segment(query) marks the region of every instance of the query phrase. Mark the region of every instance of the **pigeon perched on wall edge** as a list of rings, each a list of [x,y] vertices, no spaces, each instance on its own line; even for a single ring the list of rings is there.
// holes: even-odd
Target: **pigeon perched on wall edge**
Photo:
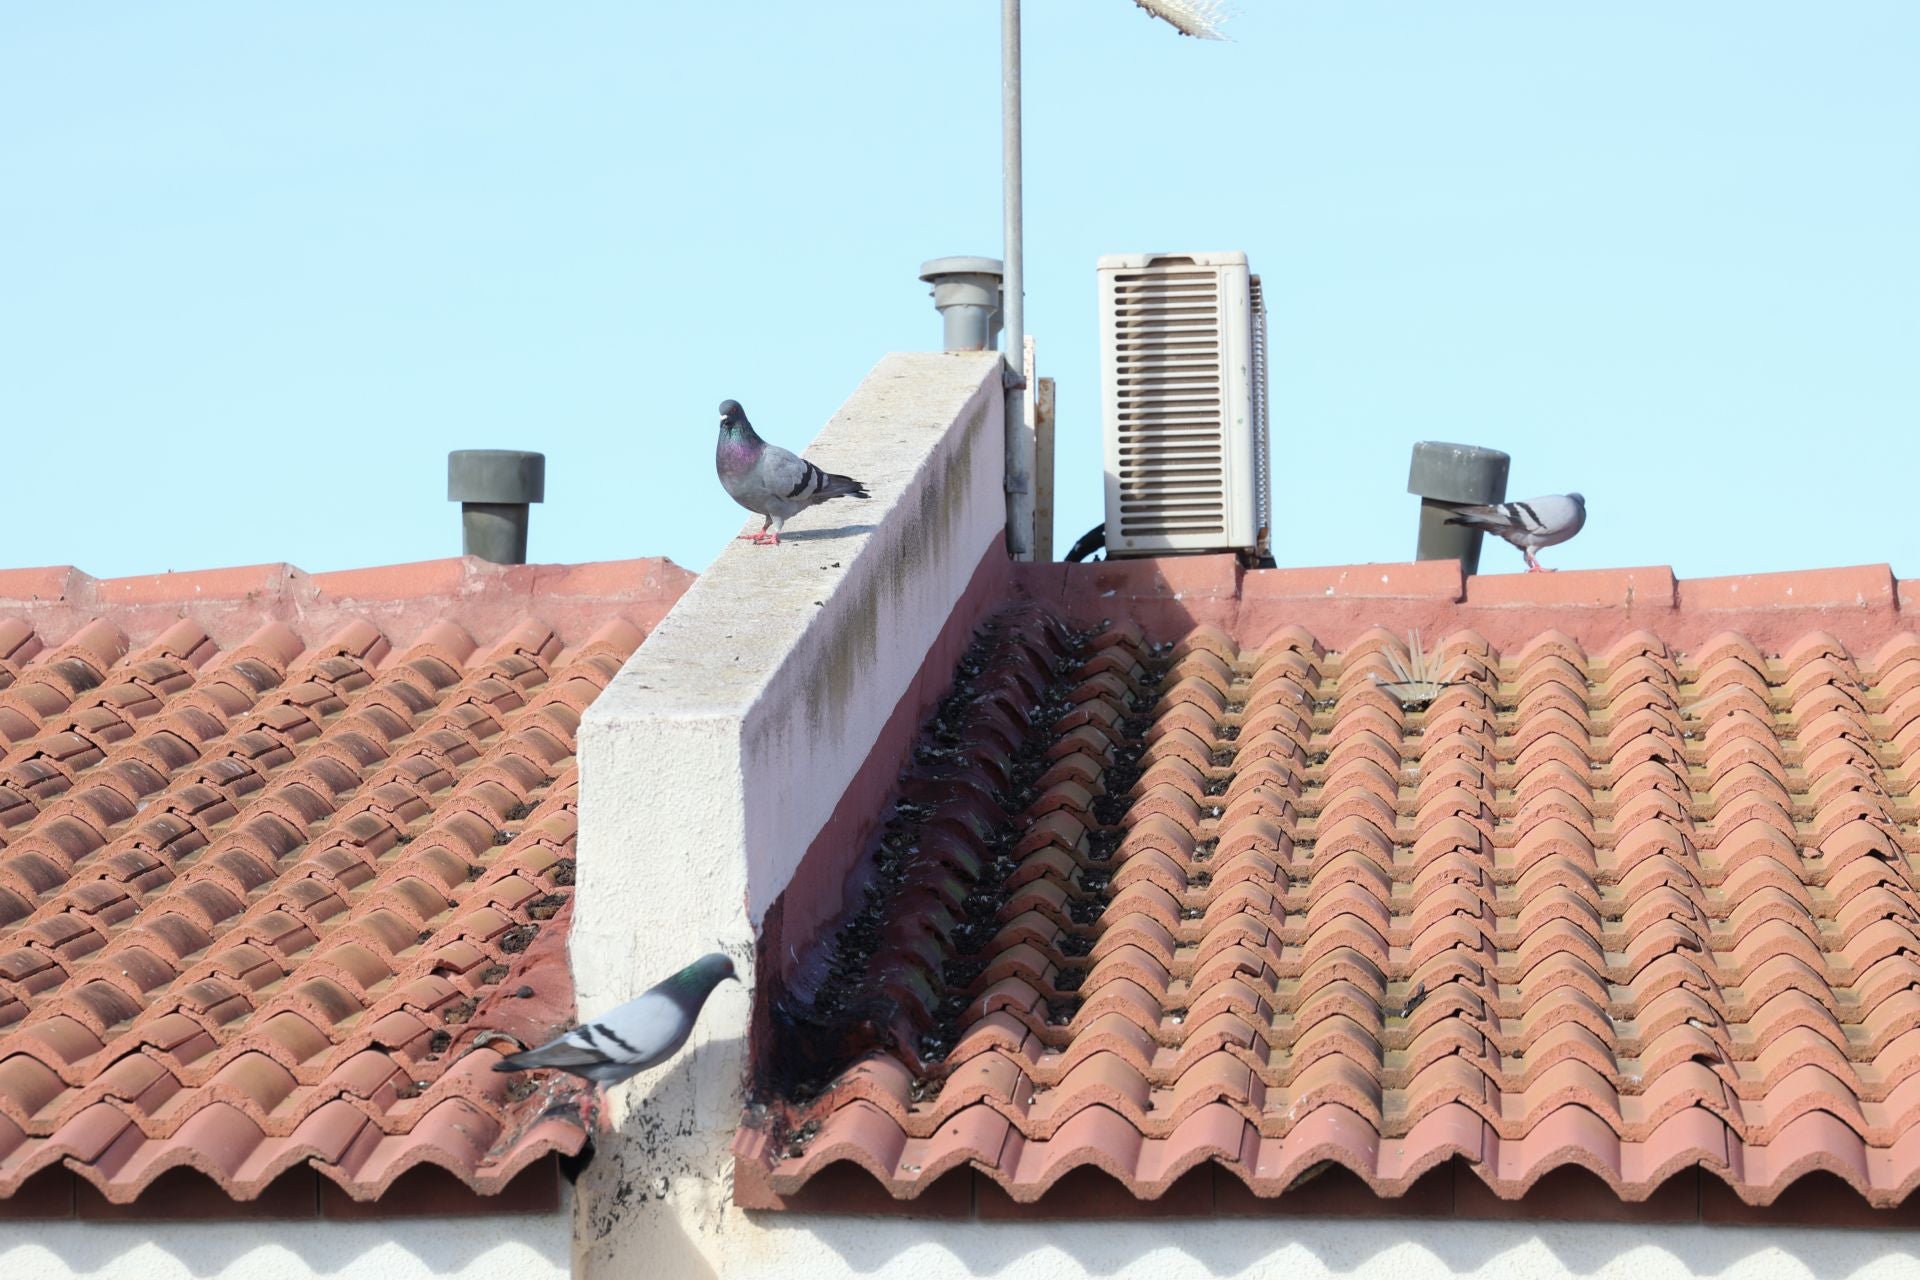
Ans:
[[[785,521],[805,508],[843,496],[870,497],[863,483],[845,475],[828,473],[794,453],[767,442],[756,433],[738,401],[726,400],[718,407],[721,418],[715,469],[724,488],[741,506],[766,518],[760,533],[746,536],[757,545],[777,545]]]

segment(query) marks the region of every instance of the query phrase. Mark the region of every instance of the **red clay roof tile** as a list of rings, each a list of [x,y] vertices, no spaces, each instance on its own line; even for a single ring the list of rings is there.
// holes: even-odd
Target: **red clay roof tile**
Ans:
[[[1160,562],[1033,574],[1052,598],[1174,623],[1156,645],[1130,620],[1079,635],[1031,605],[994,618],[966,659],[877,836],[877,889],[795,961],[757,1061],[760,1103],[737,1140],[736,1198],[750,1207],[821,1206],[808,1191],[856,1170],[907,1201],[973,1170],[997,1213],[1060,1195],[1112,1204],[1173,1194],[1225,1213],[1265,1200],[1305,1203],[1328,1161],[1380,1195],[1405,1195],[1465,1167],[1482,1202],[1570,1203],[1590,1176],[1647,1220],[1692,1216],[1696,1169],[1749,1205],[1771,1203],[1804,1176],[1839,1178],[1877,1210],[1901,1204],[1920,1180],[1920,845],[1913,770],[1920,748],[1920,635],[1888,633],[1899,590],[1884,568],[1676,584],[1667,570],[1446,583],[1393,567],[1370,600],[1436,593],[1461,611],[1427,656],[1446,683],[1427,691],[1400,686],[1406,639],[1355,618],[1390,616],[1323,571],[1264,588],[1327,624],[1240,634],[1168,607],[1176,590],[1231,619],[1216,567]],[[797,1034],[845,1047],[825,1066],[789,1052]],[[1239,630],[1277,615],[1247,577]],[[1602,624],[1622,604],[1660,629]],[[1403,606],[1432,627],[1430,605]]]
[[[293,1169],[310,1167],[356,1201],[376,1198],[416,1166],[436,1166],[479,1193],[495,1193],[546,1153],[578,1151],[590,1123],[591,1093],[550,1080],[531,1090],[489,1069],[498,1054],[473,1047],[483,1030],[534,1042],[569,1021],[573,997],[564,952],[570,891],[553,870],[574,852],[573,732],[582,711],[690,579],[660,562],[636,562],[580,574],[451,562],[311,577],[281,565],[100,583],[79,574],[0,573],[0,1073],[0,1196],[38,1197],[63,1166],[116,1206],[181,1177],[211,1179],[226,1197],[253,1200]]]

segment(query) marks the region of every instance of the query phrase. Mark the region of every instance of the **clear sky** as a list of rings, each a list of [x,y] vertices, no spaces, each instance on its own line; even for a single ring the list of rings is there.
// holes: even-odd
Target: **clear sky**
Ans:
[[[534,514],[533,559],[566,562],[659,554],[698,569],[744,522],[711,473],[717,401],[739,398],[767,436],[795,447],[811,437],[884,351],[937,347],[939,325],[916,268],[935,255],[1000,253],[997,6],[985,0],[653,3],[75,3],[0,6],[0,456],[6,463],[0,566],[71,562],[100,576],[286,559],[311,571],[446,556],[459,548],[443,457],[453,447],[536,447],[549,455],[548,503]],[[1241,0],[1228,45],[1185,40],[1123,0],[1027,0],[1028,323],[1060,392],[1059,545],[1101,518],[1094,259],[1105,252],[1244,248],[1265,280],[1271,313],[1278,561],[1314,565],[1410,558],[1416,514],[1405,488],[1409,444],[1424,437],[1487,444],[1514,454],[1510,497],[1579,488],[1589,499],[1588,529],[1546,562],[1571,567],[1669,563],[1684,576],[1878,562],[1920,577],[1914,462],[1920,451],[1920,8],[1913,0],[1629,0],[1581,5],[1524,0]],[[1518,568],[1518,554],[1492,546],[1488,569]]]

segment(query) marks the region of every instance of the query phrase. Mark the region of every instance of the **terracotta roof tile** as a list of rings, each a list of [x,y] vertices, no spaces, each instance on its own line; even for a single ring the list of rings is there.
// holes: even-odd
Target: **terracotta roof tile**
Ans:
[[[438,1167],[478,1193],[495,1193],[546,1153],[579,1151],[591,1122],[592,1094],[553,1080],[533,1089],[489,1069],[499,1051],[474,1047],[482,1030],[533,1042],[569,1021],[573,999],[564,950],[571,892],[554,868],[573,856],[577,775],[571,759],[578,717],[685,584],[648,563],[629,567],[654,585],[642,600],[609,575],[590,579],[605,598],[570,597],[561,573],[552,609],[566,629],[498,607],[534,573],[452,562],[424,572],[307,577],[281,566],[115,583],[68,576],[66,590],[109,615],[68,628],[73,603],[39,598],[0,604],[0,1198],[73,1173],[113,1204],[128,1204],[161,1179],[206,1178],[237,1200],[255,1199],[291,1170],[311,1168],[355,1200],[372,1200],[416,1167]],[[363,588],[400,630],[387,631],[326,597],[325,584]],[[448,588],[433,601],[400,589],[414,581]],[[233,594],[262,593],[251,619]]]
[[[736,1142],[738,1199],[773,1208],[855,1170],[908,1201],[968,1168],[983,1179],[981,1206],[1009,1213],[1097,1170],[1133,1198],[1189,1197],[1210,1168],[1209,1206],[1294,1198],[1330,1162],[1381,1196],[1403,1195],[1456,1165],[1476,1174],[1482,1201],[1576,1199],[1584,1177],[1671,1217],[1700,1169],[1746,1204],[1769,1204],[1805,1175],[1838,1178],[1879,1210],[1901,1204],[1920,1178],[1920,844],[1913,764],[1920,727],[1920,635],[1851,646],[1817,628],[1760,640],[1698,622],[1742,606],[1888,609],[1894,580],[1876,570],[1679,584],[1651,570],[1543,586],[1474,579],[1463,595],[1506,641],[1459,626],[1427,654],[1450,681],[1427,702],[1393,686],[1407,640],[1376,626],[1321,636],[1292,624],[1248,637],[1199,621],[1153,642],[1131,621],[1078,634],[1036,606],[1013,608],[986,625],[915,753],[876,839],[872,890],[785,973],[758,1062],[758,1105]],[[1551,588],[1582,612],[1651,586],[1662,609],[1695,610],[1674,643],[1645,628],[1622,635],[1517,628],[1511,613]],[[840,1046],[828,1062],[794,1050],[797,1037]]]

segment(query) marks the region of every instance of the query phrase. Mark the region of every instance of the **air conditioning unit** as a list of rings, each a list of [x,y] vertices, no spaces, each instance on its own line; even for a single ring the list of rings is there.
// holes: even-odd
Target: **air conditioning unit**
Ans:
[[[1264,559],[1269,553],[1270,507],[1265,318],[1259,277],[1251,275],[1244,252],[1106,255],[1098,260],[1106,498],[1106,545],[1108,556],[1233,550]]]

